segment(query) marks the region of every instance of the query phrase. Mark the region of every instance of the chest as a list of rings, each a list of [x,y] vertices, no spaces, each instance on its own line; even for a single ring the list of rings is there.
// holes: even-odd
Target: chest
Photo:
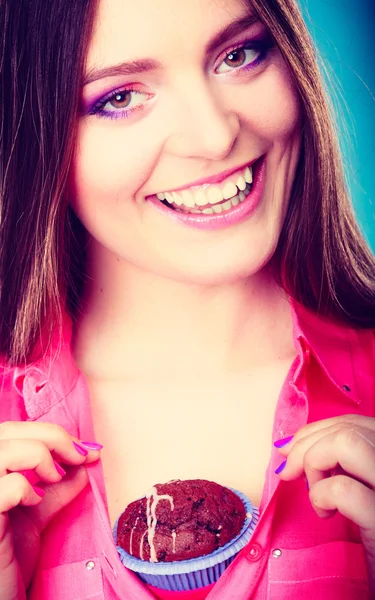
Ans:
[[[88,382],[96,437],[103,445],[102,460],[110,517],[112,525],[128,503],[143,495],[155,483],[176,479],[208,479],[240,490],[249,495],[255,505],[259,505],[272,444],[272,431],[277,400],[291,364],[286,360],[271,371],[263,370],[247,376],[232,374],[215,378],[193,377],[183,380],[154,381]]]

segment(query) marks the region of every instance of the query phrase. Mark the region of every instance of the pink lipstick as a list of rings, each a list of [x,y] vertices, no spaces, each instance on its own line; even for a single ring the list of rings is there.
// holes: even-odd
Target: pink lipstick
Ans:
[[[250,192],[242,202],[225,212],[210,214],[202,214],[187,212],[180,212],[168,206],[161,201],[154,195],[147,198],[148,203],[162,214],[186,226],[200,229],[213,230],[224,228],[238,223],[244,220],[254,212],[262,200],[264,188],[266,168],[266,160],[264,155],[253,164],[253,182]],[[211,180],[201,180],[201,185],[211,184]]]

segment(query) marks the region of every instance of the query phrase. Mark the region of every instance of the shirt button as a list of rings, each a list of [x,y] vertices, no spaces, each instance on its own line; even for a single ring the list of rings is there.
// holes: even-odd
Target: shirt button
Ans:
[[[254,562],[258,561],[261,558],[263,551],[262,547],[259,544],[255,543],[250,545],[248,550],[247,557],[249,561]]]
[[[274,558],[278,558],[281,557],[282,553],[283,552],[279,549],[275,549],[272,551],[272,555]]]
[[[95,568],[95,564],[93,560],[92,562],[91,560],[87,562],[85,566],[87,570],[93,570]]]

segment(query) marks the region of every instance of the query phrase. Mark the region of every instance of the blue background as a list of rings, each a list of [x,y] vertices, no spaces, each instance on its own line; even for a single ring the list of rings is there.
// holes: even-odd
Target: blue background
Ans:
[[[335,108],[339,110],[340,141],[344,156],[353,203],[363,232],[375,252],[375,0],[299,0],[303,15],[324,62],[328,68],[329,86],[331,90],[333,81],[335,90],[332,94]]]

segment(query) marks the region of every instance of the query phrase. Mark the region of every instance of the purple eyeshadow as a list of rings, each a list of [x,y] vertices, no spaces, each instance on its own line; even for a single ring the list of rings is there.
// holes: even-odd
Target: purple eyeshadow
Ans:
[[[118,110],[119,111],[106,111],[104,107],[108,101],[118,93],[126,91],[137,93],[137,91],[133,89],[131,84],[115,88],[105,93],[98,93],[92,98],[85,100],[81,99],[80,111],[82,116],[93,115],[104,118],[116,119],[129,117],[136,109],[134,108]],[[267,34],[257,38],[245,39],[236,43],[232,48],[225,53],[227,57],[232,53],[238,52],[242,50],[254,50],[259,53],[258,57],[248,64],[233,70],[233,75],[239,75],[242,73],[250,71],[262,63],[267,57],[269,52],[273,47],[276,44],[270,35]]]

